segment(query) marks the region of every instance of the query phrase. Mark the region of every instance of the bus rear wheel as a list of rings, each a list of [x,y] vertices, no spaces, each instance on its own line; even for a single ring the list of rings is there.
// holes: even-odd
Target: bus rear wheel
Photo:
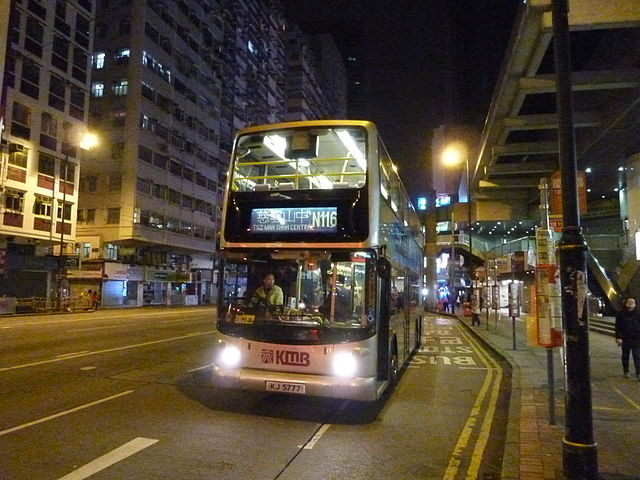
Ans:
[[[398,373],[398,356],[396,351],[394,347],[391,352],[389,366],[389,382],[394,384],[397,379]]]

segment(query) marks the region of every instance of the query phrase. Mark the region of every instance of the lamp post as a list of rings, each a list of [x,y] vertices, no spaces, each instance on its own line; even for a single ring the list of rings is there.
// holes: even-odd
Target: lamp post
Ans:
[[[64,258],[63,254],[64,246],[65,222],[66,195],[67,191],[67,181],[69,161],[68,162],[69,155],[67,150],[64,158],[62,171],[60,176],[59,187],[62,191],[62,206],[60,210],[60,236],[58,262],[58,280],[59,284],[58,295],[58,309],[62,311],[63,305],[63,286],[62,275]],[[87,151],[98,145],[98,139],[96,135],[91,133],[85,133],[78,144],[81,149]]]
[[[472,222],[471,199],[471,177],[470,172],[468,151],[462,144],[453,144],[445,149],[442,155],[442,160],[445,166],[453,167],[459,165],[463,160],[465,164],[467,191],[467,214],[469,245],[469,249],[470,259],[472,255]],[[470,273],[470,296],[473,296],[473,278],[471,268],[471,261],[469,259]]]

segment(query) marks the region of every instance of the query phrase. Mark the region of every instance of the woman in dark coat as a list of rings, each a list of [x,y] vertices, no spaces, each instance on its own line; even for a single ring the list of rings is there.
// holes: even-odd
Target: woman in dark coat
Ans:
[[[624,300],[623,310],[616,315],[615,328],[616,343],[622,348],[622,363],[624,375],[629,378],[629,355],[631,352],[633,359],[635,368],[636,376],[640,382],[640,314],[636,307],[636,303],[634,298],[630,297]]]

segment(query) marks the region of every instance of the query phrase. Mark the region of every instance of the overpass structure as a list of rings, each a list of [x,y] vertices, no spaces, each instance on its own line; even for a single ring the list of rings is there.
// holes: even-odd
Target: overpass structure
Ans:
[[[608,297],[611,305],[616,306],[621,294],[628,292],[640,294],[640,274],[635,253],[635,233],[640,230],[640,2],[631,0],[570,0],[570,20],[575,131],[578,169],[585,172],[586,208],[582,208],[581,223],[593,257],[589,262],[592,291]],[[487,234],[492,223],[525,221],[539,223],[540,215],[539,181],[559,169],[558,157],[556,93],[551,12],[551,0],[528,0],[520,7],[479,144],[470,149],[474,154],[469,157],[475,238],[489,240]]]

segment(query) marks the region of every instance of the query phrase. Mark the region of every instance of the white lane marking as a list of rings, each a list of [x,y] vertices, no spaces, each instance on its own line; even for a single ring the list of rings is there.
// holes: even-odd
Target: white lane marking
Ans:
[[[88,366],[80,368],[80,370],[84,371],[88,371],[97,369],[97,367],[93,366]]]
[[[304,445],[303,449],[312,449],[326,431],[330,428],[331,424],[323,424],[318,430],[310,440]]]
[[[117,325],[106,326],[98,327],[92,327],[81,329],[75,329],[67,330],[67,332],[79,332],[97,330],[102,329],[117,328],[131,326],[136,326],[139,324],[119,324]]]
[[[214,364],[212,363],[205,365],[201,367],[193,368],[195,369],[188,370],[188,373],[192,373],[201,370],[206,369],[212,366]]]
[[[11,323],[1,328],[9,328],[27,326],[41,325],[65,323],[88,322],[86,315],[85,317],[81,318],[54,320],[30,322],[26,321],[25,322]],[[129,319],[132,318],[144,318],[160,316],[168,316],[175,315],[190,316],[201,315],[210,312],[215,311],[215,307],[211,309],[204,309],[197,312],[163,312],[129,315],[123,318]],[[107,316],[97,318],[97,320],[103,321],[116,320],[120,317],[113,317]],[[96,320],[95,315],[89,316],[91,320]]]
[[[87,350],[83,351],[75,352],[64,354],[58,355],[54,358],[58,358],[63,359],[61,358],[68,357],[83,354],[88,352],[90,351]]]
[[[114,395],[67,410],[20,425],[0,431],[0,436],[1,436],[38,424],[75,412],[104,402],[109,401],[134,392],[134,390],[129,390]]]
[[[160,323],[168,323],[185,322],[189,320],[182,319],[179,319],[175,320],[165,320]]]
[[[96,459],[76,470],[60,478],[59,480],[83,480],[104,469],[158,442],[158,439],[151,439],[142,437],[138,437],[133,440]]]
[[[217,331],[212,329],[211,331],[197,332],[181,336],[135,344],[96,351],[76,355],[73,357],[69,357],[57,358],[8,367],[0,368],[0,372],[13,370],[62,361],[73,358],[74,359],[94,355],[141,347],[156,344],[184,339],[214,333]]]

